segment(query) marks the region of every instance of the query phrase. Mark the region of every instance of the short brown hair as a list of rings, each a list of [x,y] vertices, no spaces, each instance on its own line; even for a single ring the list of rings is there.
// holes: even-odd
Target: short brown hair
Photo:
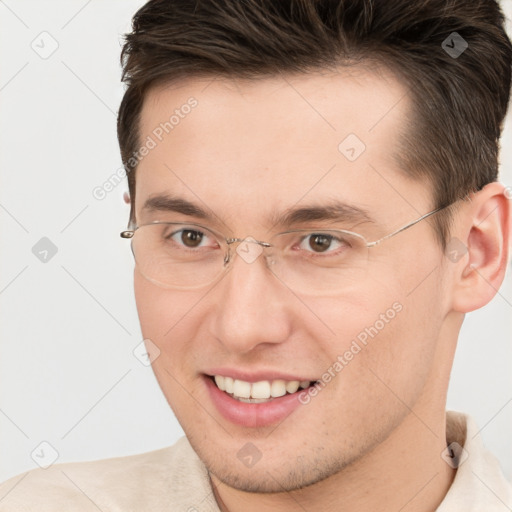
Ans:
[[[151,87],[191,77],[262,78],[283,73],[305,73],[309,71],[359,63],[384,65],[409,87],[413,100],[413,112],[400,138],[399,151],[395,156],[403,171],[416,178],[423,177],[432,184],[435,207],[445,206],[497,179],[499,142],[510,94],[512,46],[504,27],[504,16],[496,0],[304,0],[150,0],[134,15],[131,33],[127,34],[121,57],[123,68],[122,80],[128,85],[118,114],[118,137],[132,200],[130,218],[134,223],[136,164],[130,157],[138,150],[140,116],[145,96]],[[447,215],[437,215],[436,229],[440,242],[444,247],[449,228]],[[450,55],[445,45],[452,47],[454,34],[468,48],[459,56]]]

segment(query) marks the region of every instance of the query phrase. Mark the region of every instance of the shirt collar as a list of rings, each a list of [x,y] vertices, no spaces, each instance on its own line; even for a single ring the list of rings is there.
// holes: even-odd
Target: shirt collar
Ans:
[[[498,461],[484,446],[478,428],[475,423],[469,416],[459,412],[447,411],[447,444],[455,458],[455,464],[458,464],[457,471],[453,482],[441,505],[437,508],[436,512],[483,512],[504,512],[512,509],[512,486],[504,477]]]

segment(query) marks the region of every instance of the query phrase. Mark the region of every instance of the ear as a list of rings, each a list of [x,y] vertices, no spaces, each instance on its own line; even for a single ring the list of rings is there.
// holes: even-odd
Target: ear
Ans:
[[[123,195],[123,199],[126,204],[130,204],[131,203],[131,199],[129,193],[125,191]]]
[[[483,307],[496,295],[503,281],[508,261],[511,237],[511,210],[510,190],[499,183],[494,182],[487,185],[479,192],[472,194],[470,201],[463,206],[457,218],[456,227],[452,232],[453,237],[447,244],[446,256],[456,266],[453,273],[452,306],[453,311],[465,313]]]

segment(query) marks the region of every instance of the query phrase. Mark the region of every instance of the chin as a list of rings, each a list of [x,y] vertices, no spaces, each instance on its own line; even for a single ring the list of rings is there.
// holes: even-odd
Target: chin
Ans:
[[[365,453],[338,455],[327,453],[323,447],[308,447],[309,453],[299,453],[295,447],[284,448],[285,451],[265,460],[265,453],[262,458],[251,467],[247,467],[238,459],[238,450],[234,449],[230,455],[227,450],[220,447],[215,451],[212,443],[205,439],[196,442],[189,437],[190,443],[207,468],[208,472],[225,485],[243,492],[265,494],[296,491],[318,483],[342,471]],[[245,442],[235,443],[244,446]],[[294,454],[292,457],[286,454]],[[235,444],[232,438],[231,443]]]

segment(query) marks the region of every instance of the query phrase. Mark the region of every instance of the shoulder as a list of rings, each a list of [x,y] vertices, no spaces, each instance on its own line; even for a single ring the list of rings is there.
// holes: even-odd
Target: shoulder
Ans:
[[[194,507],[194,495],[206,496],[210,491],[206,469],[191,447],[187,439],[184,437],[172,446],[141,454],[87,462],[56,464],[46,469],[36,469],[12,478],[0,485],[0,512],[54,512],[67,509],[76,512],[99,510],[119,511],[164,510],[172,503],[173,509],[185,511]]]

